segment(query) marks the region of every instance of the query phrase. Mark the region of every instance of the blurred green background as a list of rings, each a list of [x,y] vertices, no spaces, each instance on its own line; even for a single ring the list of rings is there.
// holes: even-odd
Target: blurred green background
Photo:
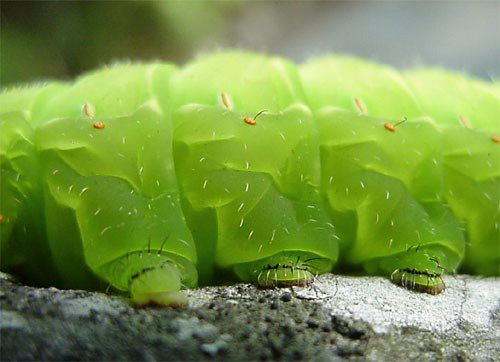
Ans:
[[[15,1],[1,0],[0,4],[1,18],[0,49],[0,80],[2,86],[51,78],[70,79],[81,72],[118,60],[143,60],[162,59],[181,64],[197,54],[220,48],[242,48],[282,55],[297,61],[331,52],[350,53],[402,67],[408,67],[422,64],[443,66],[460,70],[485,78],[498,77],[500,73],[500,1],[494,1],[277,1]]]

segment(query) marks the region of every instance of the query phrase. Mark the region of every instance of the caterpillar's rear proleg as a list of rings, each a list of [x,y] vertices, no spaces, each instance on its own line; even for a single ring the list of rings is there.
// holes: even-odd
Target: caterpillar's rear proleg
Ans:
[[[419,270],[408,268],[403,269],[396,269],[391,275],[391,280],[396,284],[415,291],[436,295],[444,291],[446,288],[445,284],[440,274],[429,272],[425,270]]]
[[[387,264],[393,264],[395,268],[390,277],[392,282],[410,290],[436,295],[442,293],[446,288],[442,276],[446,269],[441,265],[440,260],[446,258],[444,250],[440,252],[442,248],[437,245],[426,247],[417,247],[408,249],[407,251],[393,257],[391,261],[386,261]],[[435,256],[440,254],[441,258],[437,256]]]
[[[235,265],[234,269],[236,273],[242,280],[249,281],[262,288],[280,287],[303,286],[310,284],[318,274],[327,272],[332,269],[333,264],[330,259],[323,258],[313,253],[300,251],[285,251],[265,258],[250,262]]]
[[[410,289],[435,294],[445,290],[441,275],[445,269],[454,273],[464,253],[464,237],[460,224],[443,200],[443,177],[439,167],[441,160],[439,154],[441,136],[431,123],[421,120],[410,120],[396,133],[387,131],[386,122],[374,118],[355,116],[346,112],[326,108],[318,112],[317,118],[321,131],[323,190],[332,209],[338,212],[350,212],[356,217],[355,234],[351,236],[352,242],[345,243],[344,264],[362,268],[370,274],[390,276],[395,283]],[[394,151],[405,147],[412,151],[403,154]]]

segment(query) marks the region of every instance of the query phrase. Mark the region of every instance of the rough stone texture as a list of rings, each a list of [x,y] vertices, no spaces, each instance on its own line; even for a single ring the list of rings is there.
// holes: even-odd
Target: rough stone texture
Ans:
[[[190,307],[180,309],[162,308],[134,309],[122,297],[82,291],[34,288],[20,285],[4,274],[0,276],[0,306],[1,360],[289,360],[339,360],[343,359],[366,360],[497,360],[500,355],[500,278],[482,278],[466,276],[446,277],[447,290],[438,296],[413,293],[393,285],[386,278],[321,275],[312,286],[303,288],[262,290],[243,284],[226,287],[210,287],[189,291]]]

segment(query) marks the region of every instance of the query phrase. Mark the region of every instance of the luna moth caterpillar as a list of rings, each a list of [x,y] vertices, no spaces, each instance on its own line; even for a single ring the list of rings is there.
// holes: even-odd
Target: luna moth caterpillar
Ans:
[[[221,52],[199,58],[181,69],[166,63],[116,65],[82,76],[73,83],[52,83],[2,92],[0,96],[0,148],[2,160],[1,227],[2,269],[18,271],[36,283],[91,289],[100,288],[100,282],[129,293],[136,303],[181,304],[186,300],[179,290],[229,280],[245,280],[264,287],[308,284],[316,274],[331,271],[338,262],[342,270],[383,275],[410,289],[436,294],[445,289],[441,274],[455,272],[462,262],[464,270],[475,274],[499,275],[499,218],[500,158],[496,114],[500,113],[499,91],[494,85],[444,71],[427,69],[402,72],[381,65],[349,57],[334,56],[316,59],[298,67],[284,59],[245,52]]]

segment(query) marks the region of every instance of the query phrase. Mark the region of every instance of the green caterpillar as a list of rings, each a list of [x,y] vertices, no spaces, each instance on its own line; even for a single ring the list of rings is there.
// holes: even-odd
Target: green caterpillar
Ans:
[[[136,304],[182,304],[186,301],[181,289],[234,280],[250,281],[264,287],[303,285],[338,265],[344,270],[383,275],[410,289],[436,294],[445,289],[441,274],[455,272],[461,264],[466,272],[499,276],[499,229],[500,151],[496,115],[500,114],[500,93],[495,85],[444,71],[424,69],[400,73],[388,67],[353,58],[336,56],[317,59],[298,67],[286,60],[247,52],[223,52],[205,56],[180,69],[165,63],[117,65],[85,75],[72,83],[52,83],[5,91],[0,95],[1,213],[1,269],[20,273],[36,283],[91,289],[100,288],[103,283],[129,293]]]

